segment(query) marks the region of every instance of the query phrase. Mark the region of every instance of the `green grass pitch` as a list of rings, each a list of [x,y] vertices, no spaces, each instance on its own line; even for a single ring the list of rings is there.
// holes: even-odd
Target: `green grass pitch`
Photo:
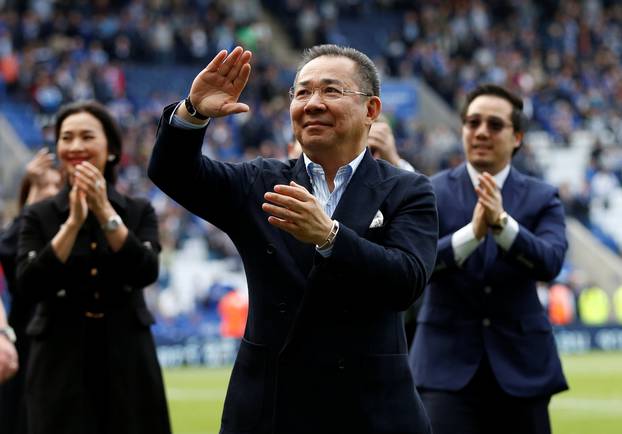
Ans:
[[[576,355],[567,355],[562,358],[565,372],[571,389],[554,397],[551,403],[550,410],[554,434],[622,434],[622,353],[595,353]],[[218,432],[221,412],[231,368],[168,368],[164,373],[174,434],[214,434]]]

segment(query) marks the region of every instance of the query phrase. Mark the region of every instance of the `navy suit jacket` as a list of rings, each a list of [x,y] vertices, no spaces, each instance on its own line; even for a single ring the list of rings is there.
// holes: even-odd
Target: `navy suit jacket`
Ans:
[[[417,386],[442,390],[458,390],[465,386],[474,375],[483,357],[487,357],[498,382],[508,394],[523,397],[547,395],[567,389],[550,324],[536,293],[536,282],[553,280],[560,271],[567,246],[563,208],[555,188],[534,178],[525,176],[512,167],[502,190],[503,207],[519,224],[519,233],[508,252],[497,246],[491,232],[461,266],[456,265],[451,240],[452,234],[470,222],[477,197],[464,163],[455,169],[439,173],[432,178],[439,214],[439,238],[437,263],[425,295],[410,359]]]
[[[322,258],[312,245],[303,243],[266,222],[268,216],[261,208],[265,193],[277,185],[294,181],[312,191],[303,158],[286,162],[261,158],[237,164],[217,162],[200,154],[205,130],[186,130],[173,127],[168,122],[173,106],[164,110],[149,168],[149,177],[166,193],[190,211],[223,229],[235,244],[244,263],[249,289],[249,312],[245,334],[233,369],[224,406],[221,433],[288,433],[350,432],[373,433],[428,433],[429,426],[409,369],[402,313],[421,294],[433,269],[437,238],[437,215],[431,185],[426,177],[396,169],[387,163],[375,161],[367,151],[332,216],[341,223],[330,258]],[[379,209],[384,216],[384,226],[370,229],[369,225]]]

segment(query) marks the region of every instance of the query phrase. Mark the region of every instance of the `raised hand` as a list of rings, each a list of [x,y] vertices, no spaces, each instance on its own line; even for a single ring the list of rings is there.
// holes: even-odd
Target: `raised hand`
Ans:
[[[398,155],[395,143],[395,139],[390,126],[384,122],[376,122],[371,125],[368,138],[368,145],[373,157],[383,159],[396,166],[399,164],[400,157]]]
[[[1,383],[12,377],[17,371],[19,366],[18,361],[18,355],[14,346],[6,337],[0,335],[0,383]]]
[[[29,179],[32,185],[38,185],[42,183],[46,171],[52,167],[54,162],[54,155],[50,153],[49,149],[45,147],[36,152],[32,159],[27,164],[25,169],[26,175]]]
[[[192,84],[189,97],[198,112],[205,116],[212,117],[219,117],[249,111],[248,105],[238,102],[239,97],[246,85],[251,71],[250,61],[252,53],[238,46],[228,54],[226,50],[220,51],[214,58],[195,78]]]
[[[264,197],[268,202],[262,203],[262,209],[270,215],[268,219],[269,223],[289,233],[300,241],[320,245],[326,241],[332,227],[332,219],[325,213],[317,199],[305,188],[292,181],[289,185],[276,185],[273,192],[266,192]]]

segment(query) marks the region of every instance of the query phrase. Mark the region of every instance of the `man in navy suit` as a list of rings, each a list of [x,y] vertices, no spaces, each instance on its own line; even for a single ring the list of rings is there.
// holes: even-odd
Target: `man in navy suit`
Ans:
[[[526,123],[521,99],[504,88],[493,85],[483,85],[468,94],[462,114],[462,137],[467,163],[432,177],[439,213],[439,238],[437,264],[424,297],[411,357],[411,366],[435,434],[515,433],[520,434],[550,433],[548,405],[552,394],[567,389],[550,324],[537,296],[536,282],[553,280],[560,271],[567,247],[563,208],[555,188],[539,180],[523,175],[511,166],[512,155],[520,148]]]
[[[354,49],[325,44],[306,50],[290,92],[290,115],[294,133],[304,152],[297,160],[282,161],[261,158],[237,164],[222,163],[200,155],[207,119],[247,111],[250,107],[237,101],[249,78],[251,53],[239,47],[229,52],[222,50],[194,80],[187,100],[164,109],[148,174],[162,190],[190,211],[221,228],[232,238],[243,260],[249,287],[249,313],[245,332],[232,373],[223,410],[221,433],[429,433],[429,423],[415,388],[409,366],[402,314],[422,292],[434,267],[437,238],[437,215],[431,185],[425,176],[396,168],[386,162],[375,160],[366,147],[369,128],[381,112],[378,71],[368,57]]]

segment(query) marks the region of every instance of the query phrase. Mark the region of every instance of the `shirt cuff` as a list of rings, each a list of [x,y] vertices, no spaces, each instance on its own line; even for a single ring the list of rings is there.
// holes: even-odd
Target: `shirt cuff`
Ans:
[[[517,221],[508,215],[508,221],[503,230],[497,234],[493,234],[495,241],[503,250],[508,251],[511,247],[519,232],[519,225]]]
[[[472,223],[470,223],[457,231],[452,235],[451,242],[454,253],[454,260],[460,267],[472,253],[476,250],[478,246],[485,238],[478,240],[475,236]]]
[[[180,106],[185,101],[181,100],[177,105],[173,111],[169,120],[169,124],[176,127],[183,129],[198,129],[205,128],[210,122],[211,118],[209,118],[202,124],[195,124],[187,121],[180,117],[176,113]]]
[[[319,249],[316,245],[316,250],[322,257],[326,258],[330,257],[332,253],[333,245],[331,245],[323,249]]]

